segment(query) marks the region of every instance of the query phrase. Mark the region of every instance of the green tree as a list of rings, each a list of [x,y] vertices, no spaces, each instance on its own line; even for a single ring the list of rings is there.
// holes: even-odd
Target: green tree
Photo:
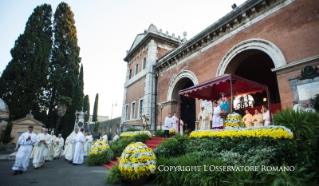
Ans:
[[[52,127],[56,123],[57,117],[57,112],[56,108],[60,97],[67,97],[72,98],[72,105],[75,100],[73,100],[73,95],[74,86],[77,84],[79,76],[79,64],[81,60],[79,56],[80,49],[77,43],[77,31],[75,25],[74,15],[71,9],[67,3],[61,2],[58,6],[55,12],[54,17],[53,25],[54,37],[54,41],[52,49],[52,55],[50,67],[50,75],[49,79],[50,85],[50,99],[49,114],[48,118],[50,122],[47,126]],[[73,115],[74,117],[74,113],[71,114],[67,108],[66,114],[61,120],[59,128],[61,129],[71,119],[67,118]],[[73,126],[74,121],[68,124]],[[73,107],[71,105],[69,108]]]
[[[36,119],[46,122],[46,112],[48,105],[47,92],[48,94],[48,80],[50,59],[52,44],[52,10],[51,5],[44,4],[36,7],[28,19],[26,24],[24,33],[19,36],[10,52],[11,52],[12,59],[8,64],[6,68],[3,72],[0,79],[0,95],[7,103],[10,109],[10,115],[13,115],[15,120],[24,117],[31,109]]]
[[[92,120],[93,122],[97,121],[98,111],[98,103],[99,95],[97,92],[95,99],[93,111],[93,115]]]
[[[69,134],[73,129],[75,120],[76,119],[75,114],[76,111],[78,111],[82,110],[83,106],[83,101],[84,95],[83,88],[84,90],[83,71],[83,65],[81,65],[80,72],[77,83],[73,86],[72,91],[72,102],[71,107],[67,110],[66,115],[67,122],[66,123],[64,126],[65,135]]]
[[[90,111],[90,104],[89,95],[85,95],[84,100],[83,107],[83,111],[87,111],[87,114],[85,118],[85,122],[88,122],[89,121]]]

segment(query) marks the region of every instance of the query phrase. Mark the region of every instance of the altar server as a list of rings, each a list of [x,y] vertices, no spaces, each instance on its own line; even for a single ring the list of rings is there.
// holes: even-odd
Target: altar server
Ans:
[[[33,162],[33,166],[37,169],[44,166],[45,158],[47,154],[48,150],[48,145],[50,145],[50,139],[51,139],[49,134],[46,133],[48,133],[48,129],[44,128],[43,131],[43,133],[40,133],[38,136],[38,140],[36,144],[37,148],[34,154]]]
[[[59,134],[55,141],[54,146],[54,159],[59,159],[62,154],[63,150],[64,143],[64,139],[63,139],[61,134]]]
[[[81,132],[78,132],[76,136],[75,141],[76,142],[74,154],[73,161],[73,165],[77,165],[82,164],[84,160],[83,145],[83,144],[85,141],[83,133],[84,129],[82,128],[81,127]]]
[[[302,105],[303,104],[298,104],[298,100],[297,99],[293,99],[292,101],[293,105],[293,108],[292,109],[296,112],[301,112],[305,110]]]
[[[269,126],[271,124],[270,120],[269,111],[267,106],[265,106],[261,109],[263,110],[263,115],[262,113],[263,116],[264,126]]]
[[[172,126],[172,122],[171,113],[168,113],[168,115],[165,119],[164,128],[164,135],[165,137],[169,137],[169,131]]]
[[[213,104],[213,110],[212,123],[212,127],[215,129],[223,129],[223,121],[221,117],[220,116],[221,111],[220,107],[217,102],[218,101],[214,101]]]
[[[26,171],[29,164],[30,157],[32,150],[33,145],[38,141],[37,136],[34,132],[33,134],[33,126],[29,126],[28,128],[28,132],[22,133],[18,140],[20,147],[17,152],[15,162],[12,168],[13,171],[14,169],[14,175],[18,174],[18,173],[22,174],[24,170],[25,171]]]
[[[89,156],[89,153],[91,145],[93,141],[92,135],[86,135],[85,140],[86,140],[84,144],[84,156]]]

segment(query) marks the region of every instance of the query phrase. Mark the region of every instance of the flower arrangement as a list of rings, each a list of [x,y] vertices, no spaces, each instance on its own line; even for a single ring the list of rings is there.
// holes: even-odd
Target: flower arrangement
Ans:
[[[139,134],[145,134],[149,135],[150,139],[152,136],[152,135],[149,131],[137,131],[133,132],[125,132],[120,134],[120,137],[132,137]]]
[[[126,147],[122,153],[121,157],[119,159],[119,163],[118,167],[120,171],[122,176],[127,179],[131,179],[133,180],[138,179],[142,176],[148,176],[155,171],[156,167],[156,157],[151,148],[149,148],[144,144],[140,142],[135,142],[137,143],[132,142],[131,144]]]
[[[101,140],[99,140],[95,142],[94,141],[90,149],[89,155],[94,154],[101,154],[102,151],[107,150],[110,148],[107,142],[108,141]]]
[[[174,129],[173,127],[169,129],[169,134],[170,134],[174,135],[176,132],[175,127]]]
[[[245,124],[242,120],[242,116],[239,114],[234,112],[229,114],[228,114],[225,122],[225,126],[228,127],[244,127],[245,125]]]
[[[294,138],[293,134],[290,129],[287,128],[282,126],[267,126],[265,127],[252,127],[240,129],[233,128],[229,128],[224,130],[207,130],[193,131],[190,135],[190,137],[194,138],[213,137],[219,137],[223,138],[228,137],[232,138],[237,137],[258,137],[256,138],[268,137],[276,139],[284,138],[288,139],[292,139]]]

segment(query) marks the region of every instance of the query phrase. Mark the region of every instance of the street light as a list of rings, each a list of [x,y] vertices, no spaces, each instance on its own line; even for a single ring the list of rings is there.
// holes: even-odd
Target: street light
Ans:
[[[162,114],[163,104],[159,104],[159,106],[161,110],[161,121],[160,130],[162,130]]]
[[[112,105],[112,109],[111,118],[112,120],[113,114],[113,107],[117,106],[117,101],[115,101],[117,100],[113,101]]]

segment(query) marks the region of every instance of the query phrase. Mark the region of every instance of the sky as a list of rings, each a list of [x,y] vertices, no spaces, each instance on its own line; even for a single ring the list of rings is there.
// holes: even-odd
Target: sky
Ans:
[[[121,116],[123,100],[124,86],[127,64],[124,60],[126,52],[131,46],[137,34],[142,33],[152,24],[164,32],[168,31],[170,35],[174,33],[176,37],[180,35],[183,39],[183,31],[187,32],[187,39],[191,38],[221,18],[232,10],[231,5],[235,4],[239,5],[246,1],[244,0],[149,0],[66,0],[64,2],[68,3],[74,13],[75,25],[77,29],[78,43],[80,50],[80,55],[84,69],[84,94],[88,94],[90,98],[91,115],[93,112],[93,106],[96,93],[99,93],[98,115],[111,117],[113,103],[118,103],[113,109],[113,118]],[[34,8],[39,5],[46,3],[51,5],[54,13],[57,6],[62,0],[0,0],[0,73],[4,70],[9,61],[12,59],[10,51],[19,35],[24,32],[25,25]]]

